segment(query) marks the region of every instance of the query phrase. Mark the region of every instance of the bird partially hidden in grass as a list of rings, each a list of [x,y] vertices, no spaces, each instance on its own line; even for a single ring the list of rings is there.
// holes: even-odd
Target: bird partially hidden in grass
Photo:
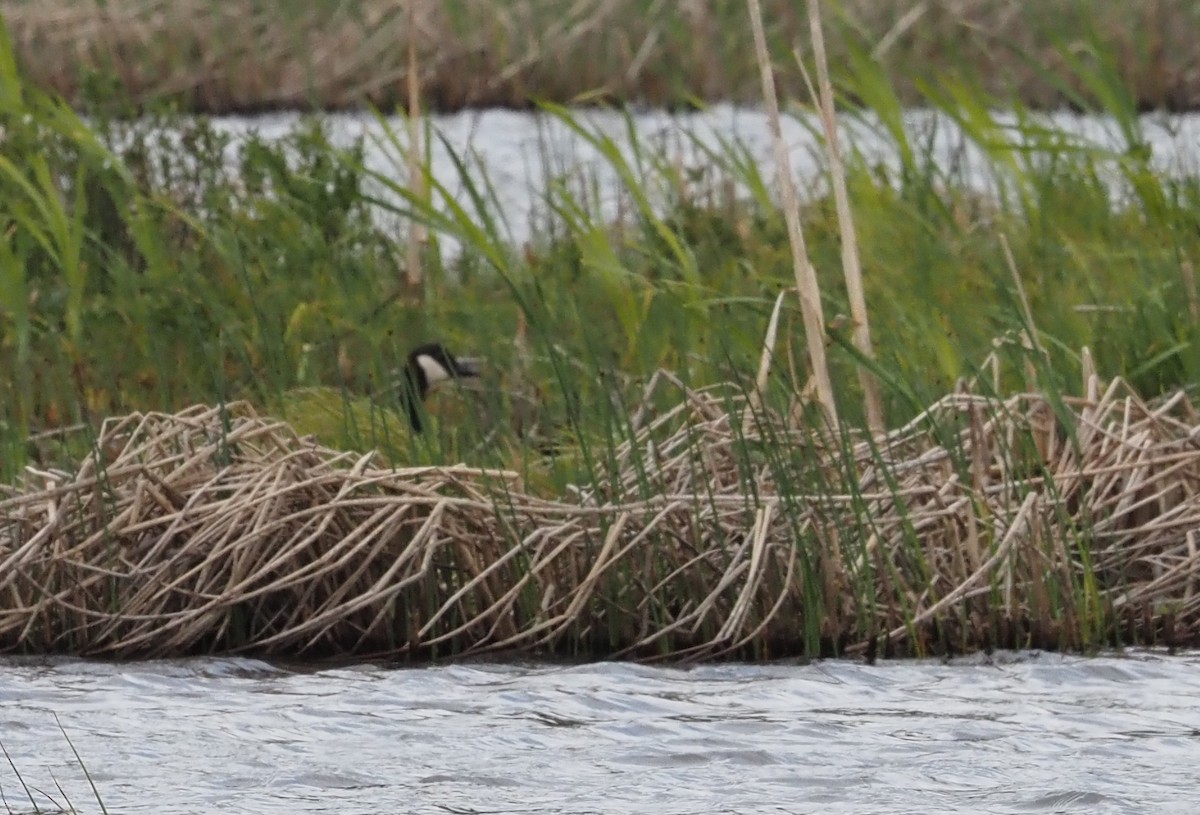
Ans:
[[[423,415],[425,399],[433,388],[444,382],[466,378],[478,378],[481,374],[478,359],[454,356],[440,343],[420,345],[410,352],[399,375],[397,385],[400,402],[414,433],[422,433],[424,429]]]
[[[322,444],[341,449],[377,448],[387,460],[396,455],[412,456],[413,451],[402,440],[407,437],[414,438],[429,430],[426,400],[439,385],[452,381],[478,379],[482,374],[480,362],[474,359],[452,355],[442,344],[430,343],[415,348],[406,357],[403,365],[392,372],[386,387],[372,395],[355,394],[347,389],[327,386],[306,386],[289,389],[268,409],[279,412],[300,436],[311,436]]]
[[[402,366],[392,372],[388,387],[371,397],[355,395],[346,390],[320,386],[293,388],[283,395],[283,415],[300,436],[311,436],[324,444],[342,449],[376,448],[387,461],[399,455],[410,464],[414,450],[402,442],[433,430],[429,425],[428,397],[441,385],[453,382],[472,394],[466,416],[462,399],[453,399],[435,409],[437,427],[455,436],[467,458],[496,447],[520,457],[524,451],[546,459],[568,457],[576,446],[568,426],[552,421],[541,391],[530,378],[509,372],[505,388],[497,381],[484,386],[484,366],[479,358],[455,356],[441,343],[422,344],[408,353]]]
[[[481,434],[475,438],[474,452],[491,446],[508,434],[522,446],[544,457],[558,456],[569,443],[563,437],[565,428],[553,428],[550,434],[544,426],[544,404],[539,390],[535,388],[500,388],[494,381],[491,386],[482,388],[476,383],[463,383],[466,389],[475,392],[477,413],[470,427]],[[480,380],[484,375],[482,362],[479,358],[454,356],[440,343],[420,345],[409,353],[403,367],[396,373],[394,385],[402,414],[406,417],[413,435],[425,431],[426,399],[436,387],[449,381]],[[449,417],[442,411],[441,426],[445,427]]]

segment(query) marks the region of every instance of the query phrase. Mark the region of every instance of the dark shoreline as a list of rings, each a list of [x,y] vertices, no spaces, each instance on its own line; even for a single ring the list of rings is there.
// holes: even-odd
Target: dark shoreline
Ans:
[[[78,109],[125,107],[127,112],[163,107],[191,113],[249,115],[283,111],[406,110],[410,20],[395,4],[365,0],[352,15],[339,6],[265,9],[253,0],[179,0],[166,12],[142,0],[111,0],[103,6],[5,0],[0,8],[27,81],[62,97]],[[852,97],[864,65],[880,65],[904,105],[929,104],[928,90],[956,87],[1037,109],[1112,109],[1181,112],[1200,110],[1200,39],[1200,7],[1182,0],[1143,3],[1097,0],[1084,10],[1069,0],[1045,0],[1037,15],[1013,14],[1013,3],[985,0],[957,12],[904,0],[846,0],[825,20],[833,79]],[[492,0],[418,5],[415,32],[422,108],[442,113],[477,108],[528,109],[538,101],[587,105],[639,105],[680,110],[718,102],[753,103],[761,92],[741,0],[715,0],[696,9],[672,4],[648,5],[636,0],[592,4],[552,0],[513,4]],[[808,23],[801,6],[787,0],[763,1],[781,96],[808,99],[803,78],[787,54],[808,42]]]

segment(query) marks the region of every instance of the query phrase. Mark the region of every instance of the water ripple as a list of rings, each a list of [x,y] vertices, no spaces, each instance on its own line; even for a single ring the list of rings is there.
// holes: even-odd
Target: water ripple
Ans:
[[[1199,799],[1192,769],[1200,758],[1200,656],[1133,652],[1089,659],[1032,653],[938,663],[703,666],[688,670],[607,663],[579,666],[473,664],[414,669],[350,666],[316,670],[229,659],[110,664],[73,660],[0,660],[0,740],[28,784],[47,791],[61,786],[80,813],[99,810],[62,731],[79,751],[109,810],[127,813],[321,812],[753,813],[1192,813]],[[0,766],[0,787],[14,811],[23,811],[12,767]]]

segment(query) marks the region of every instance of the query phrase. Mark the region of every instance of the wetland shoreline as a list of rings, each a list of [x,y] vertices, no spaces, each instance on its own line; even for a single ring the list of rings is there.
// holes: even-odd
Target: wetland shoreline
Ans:
[[[527,108],[537,101],[571,104],[629,104],[677,108],[717,102],[760,103],[757,68],[743,57],[754,50],[742,0],[702,3],[650,3],[643,0],[535,1],[463,0],[415,5],[374,0],[350,5],[321,1],[296,7],[245,0],[183,0],[169,4],[140,0],[112,0],[100,4],[8,0],[0,5],[21,67],[32,84],[57,94],[79,108],[109,94],[140,107],[166,104],[177,110],[215,114],[245,114],[284,110],[406,109],[410,44],[414,47],[423,108],[443,112],[482,107]],[[833,79],[854,77],[863,60],[877,61],[895,79],[898,98],[906,105],[929,104],[928,89],[950,79],[969,91],[1045,110],[1106,105],[1105,94],[1122,95],[1137,109],[1194,110],[1200,108],[1200,44],[1192,34],[1200,23],[1200,9],[1182,0],[1137,3],[1103,0],[1086,5],[1060,0],[1042,2],[1038,14],[1021,13],[1022,4],[992,0],[942,4],[896,0],[847,0],[829,6],[826,19]],[[781,97],[808,101],[801,75],[786,56],[795,48],[807,56],[807,17],[787,0],[765,0],[763,6]],[[1106,76],[1103,87],[1090,80]]]

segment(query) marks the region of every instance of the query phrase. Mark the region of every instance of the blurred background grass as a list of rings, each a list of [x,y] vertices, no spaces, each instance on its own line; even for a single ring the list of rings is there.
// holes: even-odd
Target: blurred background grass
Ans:
[[[471,106],[528,107],[531,100],[628,102],[675,107],[719,100],[756,103],[761,93],[743,0],[413,0],[323,0],[301,3],[246,0],[3,0],[0,4],[28,81],[80,105],[95,82],[115,81],[138,106],[170,99],[183,109],[216,113],[290,109],[356,108],[367,102],[385,109],[405,104],[407,89],[407,43],[415,43],[425,106],[438,111]],[[839,0],[825,4],[830,67],[836,81],[853,76],[852,51],[863,48],[893,77],[896,96],[905,105],[924,103],[924,87],[947,78],[970,79],[989,95],[1017,97],[1035,108],[1074,105],[1087,80],[1071,73],[1072,62],[1111,62],[1140,108],[1194,109],[1200,101],[1199,6],[1189,0]],[[808,23],[802,2],[763,0],[770,51],[781,61],[795,48],[808,55]],[[777,79],[783,96],[807,97],[800,74],[784,68]]]

